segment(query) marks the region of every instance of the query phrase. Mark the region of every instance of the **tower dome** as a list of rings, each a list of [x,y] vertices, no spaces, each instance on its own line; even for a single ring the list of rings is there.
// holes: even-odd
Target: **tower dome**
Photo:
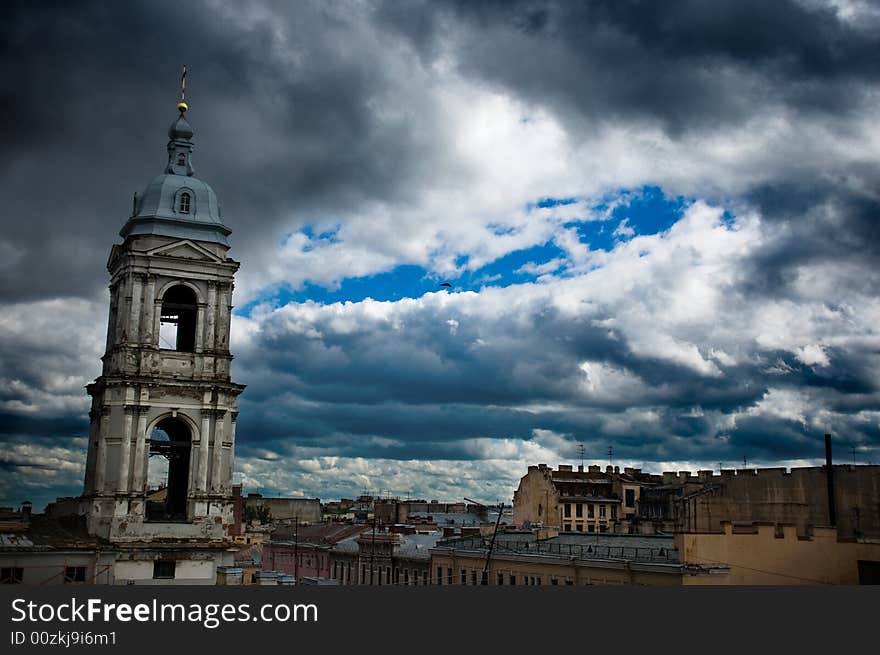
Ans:
[[[169,128],[168,133],[169,139],[174,140],[188,140],[192,138],[194,134],[192,128],[186,120],[183,111],[181,111],[180,115],[172,124]]]
[[[227,237],[232,231],[222,223],[219,202],[213,189],[205,182],[195,177],[192,163],[193,137],[194,131],[184,116],[186,107],[181,103],[179,117],[169,126],[168,162],[164,173],[154,178],[142,193],[136,196],[132,214],[120,232],[121,237],[152,234],[228,245]]]

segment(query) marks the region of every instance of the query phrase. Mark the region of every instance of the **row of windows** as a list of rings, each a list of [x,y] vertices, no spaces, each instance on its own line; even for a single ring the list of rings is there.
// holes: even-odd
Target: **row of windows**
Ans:
[[[564,517],[569,518],[572,516],[572,507],[574,507],[575,517],[581,519],[584,515],[584,508],[586,505],[587,513],[587,518],[596,518],[596,509],[597,505],[593,504],[571,503],[564,503]],[[607,518],[608,505],[602,504],[598,504],[598,514],[599,518]],[[610,506],[610,514],[612,519],[617,519],[617,505],[614,504]]]
[[[367,564],[362,563],[358,572],[357,566],[351,563],[333,562],[332,577],[342,584],[358,584],[365,585],[374,584],[378,586],[390,584],[399,585],[420,585],[425,586],[430,584],[427,570],[410,569],[386,566],[377,566],[371,567]],[[357,576],[357,580],[354,579],[353,570]]]
[[[64,566],[63,580],[64,584],[83,583],[87,582],[87,566]],[[172,560],[157,560],[154,562],[153,579],[173,579],[175,575],[176,562]],[[4,567],[0,569],[0,584],[19,584],[23,583],[24,571],[23,567]]]
[[[365,563],[361,563],[358,573],[358,584],[365,585],[374,584],[378,586],[389,584],[418,585],[449,585],[476,586],[489,583],[483,579],[483,571],[463,568],[457,572],[451,567],[436,566],[435,577],[429,577],[428,571],[385,566],[371,567]],[[573,585],[571,578],[562,578],[555,576],[546,577],[539,575],[519,575],[513,572],[496,572],[495,584],[499,586],[540,586],[544,584],[555,585]],[[333,562],[333,578],[344,584],[353,584],[352,575],[353,563]]]
[[[584,532],[584,525],[581,523],[571,524],[573,523],[563,523],[563,531],[568,532],[574,531],[579,532]],[[592,524],[587,524],[587,532],[592,533],[596,532],[596,524],[590,523]],[[599,532],[603,533],[608,531],[608,527],[607,524],[599,524]]]

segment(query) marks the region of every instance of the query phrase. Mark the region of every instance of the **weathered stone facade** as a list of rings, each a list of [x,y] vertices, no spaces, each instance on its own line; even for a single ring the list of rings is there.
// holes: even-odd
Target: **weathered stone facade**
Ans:
[[[627,468],[624,473],[609,466],[604,473],[597,465],[589,466],[585,472],[581,466],[576,471],[567,465],[560,465],[556,471],[542,464],[530,467],[514,493],[514,515],[513,520],[515,525],[541,525],[557,528],[561,531],[584,532],[608,532],[619,521],[630,519],[638,516],[641,485],[639,471]]]

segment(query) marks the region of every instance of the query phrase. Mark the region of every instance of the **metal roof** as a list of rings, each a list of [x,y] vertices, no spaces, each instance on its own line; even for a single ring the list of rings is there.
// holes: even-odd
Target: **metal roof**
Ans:
[[[220,207],[216,194],[208,184],[194,176],[190,156],[192,148],[192,129],[181,114],[169,130],[169,162],[164,173],[155,177],[141,194],[136,197],[133,213],[120,231],[122,237],[151,234],[218,243],[228,245],[227,237],[232,231],[222,223]],[[190,194],[186,210],[181,205],[181,197],[184,192]],[[185,165],[178,165],[175,158],[179,155],[186,161]]]

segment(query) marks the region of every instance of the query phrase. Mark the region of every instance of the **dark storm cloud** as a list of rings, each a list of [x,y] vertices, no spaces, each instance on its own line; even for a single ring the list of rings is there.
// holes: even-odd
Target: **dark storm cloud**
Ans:
[[[841,21],[830,6],[820,7],[792,1],[730,0],[708,3],[697,0],[676,0],[662,3],[612,0],[589,2],[523,2],[384,3],[383,16],[418,45],[425,57],[434,57],[445,41],[453,42],[463,69],[542,105],[557,104],[567,112],[598,122],[617,118],[659,120],[674,132],[744,120],[754,115],[756,107],[778,102],[802,111],[846,112],[866,100],[866,84],[875,83],[880,75],[880,37],[875,29]]]
[[[174,118],[180,65],[188,64],[189,117],[196,131],[196,171],[220,190],[225,219],[234,230],[237,255],[252,254],[257,243],[274,243],[281,220],[303,222],[302,213],[332,213],[370,199],[388,200],[405,191],[408,176],[419,175],[428,159],[422,139],[401,126],[377,119],[368,103],[390,84],[381,51],[356,29],[358,17],[344,7],[324,7],[322,3],[279,5],[270,15],[247,3],[225,8],[199,2],[106,3],[102,2],[17,3],[6,3],[0,25],[2,96],[0,179],[4,204],[4,255],[15,258],[14,266],[4,266],[0,295],[6,299],[89,294],[106,280],[101,266],[115,234],[129,214],[132,192],[141,190],[164,167],[165,130]]]

